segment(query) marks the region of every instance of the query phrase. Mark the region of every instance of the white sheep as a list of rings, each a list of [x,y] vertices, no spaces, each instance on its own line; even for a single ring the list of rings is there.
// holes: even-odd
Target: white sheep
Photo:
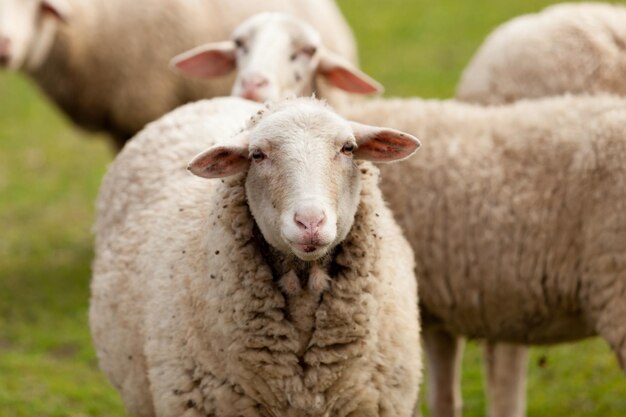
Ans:
[[[284,13],[266,12],[254,16],[241,23],[233,32],[229,40],[199,46],[174,58],[171,63],[172,67],[189,76],[210,79],[228,74],[237,69],[238,75],[231,91],[232,95],[260,102],[294,96],[309,96],[316,91],[318,96],[326,96],[321,79],[333,86],[351,93],[368,94],[382,92],[383,88],[380,84],[362,72],[346,59],[326,48],[318,31],[302,20]],[[322,91],[317,91],[321,83]]]
[[[605,339],[618,357],[622,369],[626,370],[626,255],[626,237],[622,232],[626,227],[626,99],[600,95],[596,97],[564,96],[486,108],[457,102],[415,99],[375,100],[343,108],[343,116],[358,122],[389,125],[425,139],[421,155],[402,164],[381,167],[381,188],[415,252],[429,384],[429,403],[435,417],[459,416],[461,407],[458,369],[461,337],[482,338],[492,342],[535,344],[567,342],[597,335]],[[507,403],[491,397],[490,416],[519,416],[524,414],[524,394],[515,378],[500,389],[512,408],[502,409]],[[491,383],[506,375],[489,375]],[[506,368],[494,365],[496,372]]]
[[[419,144],[414,137],[394,130],[349,123],[316,100],[301,97],[267,107],[237,98],[222,98],[187,105],[153,123],[128,144],[108,170],[98,199],[90,323],[100,365],[122,395],[129,411],[136,416],[378,416],[409,417],[417,398],[421,366],[416,283],[412,251],[383,201],[378,186],[378,169],[363,160],[390,161],[409,156]],[[201,177],[224,179],[209,181],[188,175],[184,168],[193,155],[211,145],[191,161],[190,171]]]
[[[626,7],[620,5],[596,3],[562,4],[549,7],[538,13],[521,16],[501,25],[489,35],[464,72],[457,90],[457,97],[462,100],[484,104],[500,104],[526,98],[534,98],[567,93],[599,93],[604,92],[626,95],[626,83],[622,75],[626,72],[626,55],[623,50],[626,45]],[[525,416],[525,392],[528,349],[521,345],[494,343],[487,341],[485,348],[487,391],[492,417]]]
[[[356,49],[351,31],[333,0],[184,0],[0,0],[0,66],[29,75],[45,93],[77,124],[90,130],[103,130],[111,134],[118,149],[147,123],[180,105],[194,100],[228,94],[234,78],[226,77],[207,82],[194,81],[172,73],[167,66],[171,57],[198,44],[223,39],[243,20],[262,11],[282,11],[303,18],[320,32],[324,42],[335,52],[351,61],[356,60]]]
[[[626,7],[622,5],[596,3],[566,4],[549,7],[538,13],[520,16],[501,25],[488,36],[463,73],[456,95],[461,100],[485,104],[494,104],[511,102],[524,98],[532,98],[570,93],[608,93],[626,95],[626,82],[623,77],[626,72]]]

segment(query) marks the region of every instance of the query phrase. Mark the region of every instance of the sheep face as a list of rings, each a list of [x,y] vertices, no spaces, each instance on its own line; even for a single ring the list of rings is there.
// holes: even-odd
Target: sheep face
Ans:
[[[284,105],[277,110],[271,110],[225,146],[218,145],[197,156],[190,164],[191,173],[208,178],[221,177],[247,170],[246,192],[250,210],[266,241],[281,252],[294,255],[302,260],[311,261],[321,258],[345,238],[352,226],[360,195],[360,171],[354,160],[394,161],[409,156],[418,148],[419,142],[412,136],[390,129],[377,128],[348,122],[314,100],[302,99],[290,105]]]
[[[368,94],[382,91],[380,84],[373,80],[346,61],[323,47],[319,33],[310,25],[291,16],[279,13],[261,13],[250,18],[239,25],[232,34],[232,39],[228,41],[204,45],[172,59],[172,66],[187,75],[208,78],[226,74],[238,68],[238,75],[231,91],[232,95],[260,102],[295,96],[311,95],[315,88],[315,75],[324,76],[334,86],[353,93]]]
[[[320,35],[309,25],[286,15],[271,13],[267,13],[254,16],[243,23],[233,33],[236,60],[239,72],[231,94],[256,101],[274,100],[287,95],[310,95],[313,91],[314,68],[319,57],[317,53],[321,45]]]
[[[34,69],[38,67],[46,56],[51,46],[59,23],[67,20],[71,9],[65,0],[0,0],[0,66],[11,70],[28,69]]]

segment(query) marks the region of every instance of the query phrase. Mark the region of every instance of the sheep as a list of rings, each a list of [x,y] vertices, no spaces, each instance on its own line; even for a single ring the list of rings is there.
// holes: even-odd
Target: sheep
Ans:
[[[150,125],[125,146],[106,174],[97,203],[95,257],[89,322],[100,366],[120,392],[130,413],[141,416],[410,416],[417,398],[421,367],[417,290],[412,251],[382,199],[378,184],[378,170],[367,160],[389,162],[410,156],[419,144],[416,138],[398,131],[346,122],[315,98],[296,98],[265,106],[241,99],[229,97],[187,104]],[[209,181],[186,174],[184,166],[198,151],[188,168],[198,177],[223,179]]]
[[[319,89],[318,97],[327,97],[329,88],[324,88],[323,80],[333,86],[352,93],[369,94],[382,92],[383,88],[380,84],[359,70],[346,59],[324,47],[320,35],[312,26],[297,18],[283,13],[265,12],[254,16],[241,23],[233,32],[230,40],[202,45],[173,58],[170,64],[173,68],[189,76],[209,79],[230,73],[237,68],[238,75],[230,94],[260,102],[294,96],[307,96]],[[316,74],[320,80],[316,82]]]
[[[606,92],[626,96],[626,85],[621,76],[626,70],[626,61],[624,57],[626,6],[596,3],[577,4],[561,4],[549,7],[539,13],[522,16],[505,23],[492,32],[465,69],[457,90],[457,97],[465,101],[491,105],[511,102],[526,98],[534,98],[567,93],[599,93]],[[523,346],[487,342],[485,348],[486,375],[491,417],[507,416],[520,417],[525,415],[525,392],[528,349]]]
[[[465,101],[486,104],[495,104],[511,102],[524,98],[534,98],[567,93],[608,93],[626,95],[626,83],[623,78],[626,68],[626,56],[624,52],[626,45],[626,6],[596,3],[569,4],[565,3],[549,7],[538,13],[517,17],[500,26],[489,35],[464,71],[457,89],[456,97]]]
[[[565,342],[598,335],[607,341],[626,372],[626,259],[620,251],[626,249],[626,239],[621,231],[626,227],[626,171],[623,160],[626,155],[626,98],[600,96],[560,96],[486,108],[461,102],[412,99],[375,100],[341,109],[341,115],[358,122],[389,125],[427,140],[419,157],[398,165],[381,166],[381,188],[415,252],[429,387],[428,402],[434,416],[460,416],[461,403],[458,370],[461,337],[482,338],[488,341],[531,345]],[[490,403],[490,416],[523,415],[525,403],[518,381],[506,381],[505,368],[496,364],[490,382],[505,378],[504,394],[517,408],[501,409],[505,402]]]
[[[261,0],[252,2],[247,0],[132,0],[1,0],[0,5],[0,67],[27,74],[40,88],[74,122],[87,130],[108,131],[118,149],[147,123],[186,102],[228,94],[234,77],[224,77],[206,83],[183,78],[167,69],[169,60],[178,53],[201,43],[225,38],[240,21],[262,11],[283,11],[307,20],[320,32],[325,43],[335,52],[352,62],[356,61],[356,47],[351,31],[333,0]]]

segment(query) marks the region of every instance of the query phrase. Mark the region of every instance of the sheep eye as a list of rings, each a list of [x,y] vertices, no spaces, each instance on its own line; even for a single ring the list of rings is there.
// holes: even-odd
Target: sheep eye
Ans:
[[[354,143],[349,142],[345,144],[344,144],[341,150],[341,152],[347,155],[352,155],[352,154],[356,147]]]
[[[290,61],[294,61],[300,56],[305,56],[309,58],[310,58],[316,53],[317,49],[315,46],[306,46],[293,53],[290,57]]]
[[[259,150],[256,150],[252,152],[251,156],[254,161],[258,162],[264,160],[266,156],[263,152]]]
[[[244,49],[244,43],[242,39],[240,38],[236,38],[234,41],[236,48],[240,49]]]
[[[309,46],[302,48],[301,53],[310,57],[312,57],[317,52],[317,48],[314,46]]]

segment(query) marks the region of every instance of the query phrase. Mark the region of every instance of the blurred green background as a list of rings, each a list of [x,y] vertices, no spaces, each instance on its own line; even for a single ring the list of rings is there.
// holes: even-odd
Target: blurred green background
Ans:
[[[104,136],[90,135],[76,129],[23,76],[2,73],[0,77],[0,417],[105,416],[125,416],[117,393],[98,370],[88,331],[86,313],[88,305],[94,202],[100,180],[112,155]],[[551,2],[535,0],[388,0],[382,1],[338,0],[357,36],[363,68],[386,86],[388,95],[450,98],[463,68],[486,34],[496,25],[516,15],[539,10]],[[626,415],[626,382],[613,355],[603,341],[597,339],[564,346],[533,349],[529,372],[529,396],[528,415],[532,417],[583,416],[622,417]],[[485,416],[480,345],[470,342],[464,362],[463,389],[466,416]]]

